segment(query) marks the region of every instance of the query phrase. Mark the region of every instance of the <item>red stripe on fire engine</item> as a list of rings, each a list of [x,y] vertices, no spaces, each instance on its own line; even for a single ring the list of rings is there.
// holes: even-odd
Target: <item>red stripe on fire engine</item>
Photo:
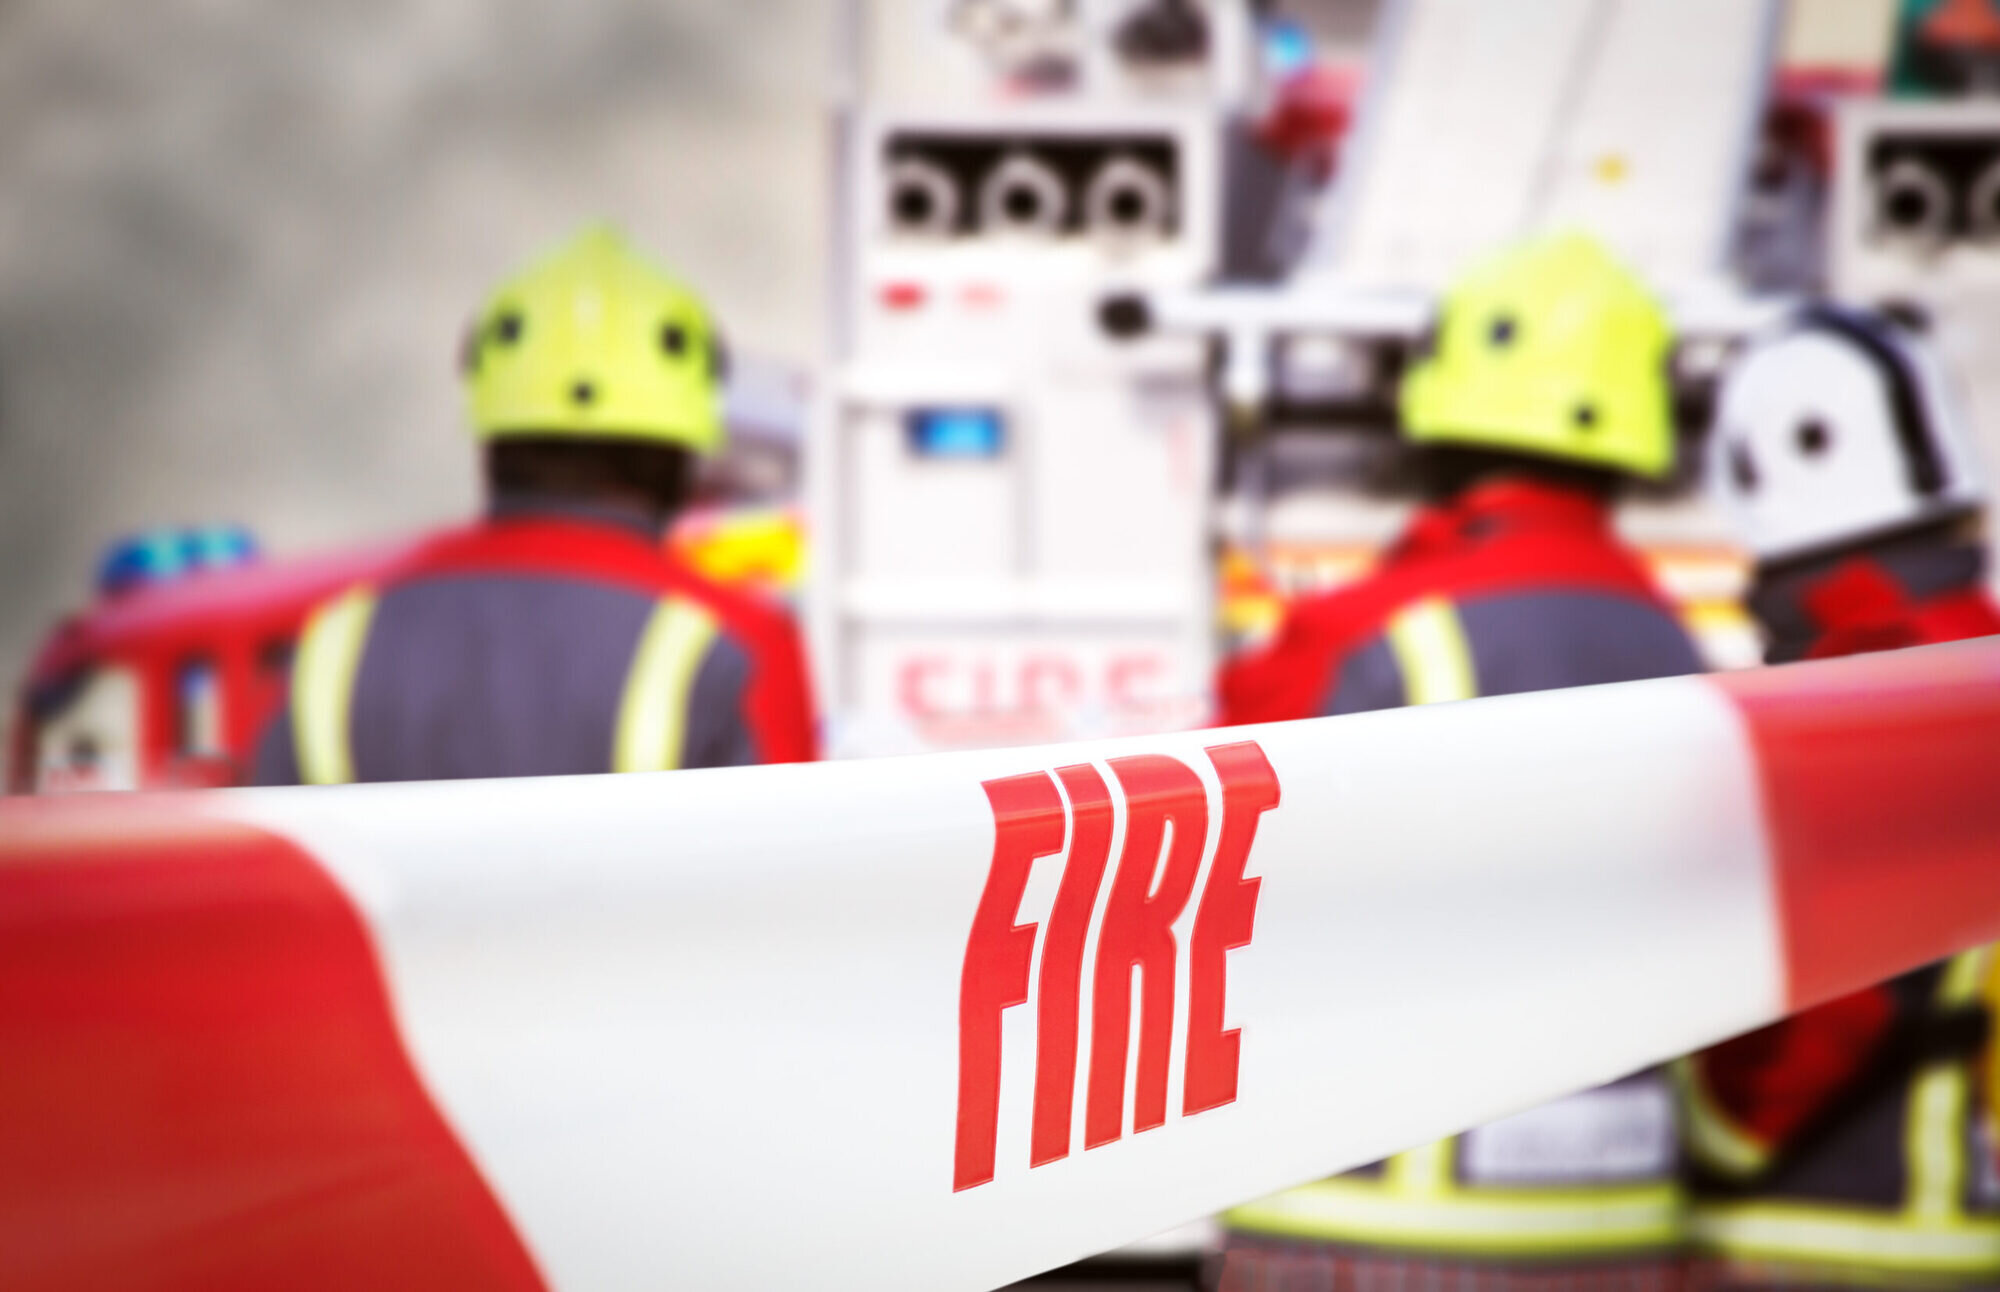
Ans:
[[[1834,665],[1746,672],[1713,678],[1745,715],[1757,758],[1773,865],[1791,1008],[1801,1008],[1938,958],[1940,952],[2000,939],[2000,721],[2000,638],[1871,656],[1861,669]]]
[[[0,836],[0,1108],[9,1110],[0,1165],[0,1287],[358,1288],[391,1287],[538,1289],[544,1282],[499,1204],[429,1098],[404,1051],[369,935],[344,894],[315,862],[281,837],[147,802],[105,800],[86,817],[69,805],[9,804]]]

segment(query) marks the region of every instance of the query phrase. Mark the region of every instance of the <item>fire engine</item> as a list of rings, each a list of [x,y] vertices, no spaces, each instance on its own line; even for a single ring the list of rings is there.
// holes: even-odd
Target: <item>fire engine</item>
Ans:
[[[843,14],[855,74],[836,116],[834,366],[806,459],[814,551],[807,624],[836,755],[1006,743],[1193,724],[1216,659],[1210,537],[1217,440],[1200,342],[1176,336],[1120,347],[1095,327],[1094,300],[1108,288],[1191,289],[1217,273],[1222,245],[1223,138],[1217,121],[1246,91],[1237,70],[1249,20],[1232,5],[848,4]]]
[[[806,605],[833,753],[876,753],[1165,729],[1200,722],[1218,653],[1273,622],[1284,597],[1360,571],[1403,509],[1382,485],[1393,382],[1447,276],[1468,256],[1533,228],[1580,222],[1604,234],[1678,297],[1696,388],[1759,308],[1731,286],[1728,261],[1769,71],[1775,5],[1735,0],[1537,7],[1532,15],[1461,0],[1411,0],[1386,6],[1366,61],[1315,55],[1309,5],[1253,13],[1255,6],[1103,0],[1058,4],[859,0],[844,7],[849,75],[836,117],[834,365],[806,458],[816,557]],[[1685,488],[1635,517],[1675,592],[1698,604],[1696,626],[1727,663],[1754,659],[1754,636],[1729,606],[1743,571]]]
[[[13,732],[9,788],[18,793],[229,785],[243,780],[257,736],[283,692],[294,640],[307,613],[317,603],[382,566],[402,549],[394,545],[306,560],[265,563],[242,541],[217,558],[208,539],[214,530],[163,531],[115,545],[104,563],[98,603],[60,623],[38,653],[22,686]]]

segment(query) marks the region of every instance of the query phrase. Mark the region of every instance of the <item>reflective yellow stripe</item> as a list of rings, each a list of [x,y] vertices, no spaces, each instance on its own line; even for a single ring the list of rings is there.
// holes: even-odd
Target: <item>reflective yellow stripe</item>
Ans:
[[[612,765],[614,772],[674,770],[681,765],[689,704],[697,671],[717,633],[715,616],[698,604],[677,598],[659,601],[639,640],[624,687],[616,727]]]
[[[1337,1176],[1227,1211],[1222,1218],[1229,1228],[1307,1239],[1519,1254],[1538,1252],[1590,1252],[1667,1246],[1681,1237],[1682,1210],[1679,1189],[1670,1182],[1603,1189],[1531,1190],[1460,1190],[1430,1204],[1395,1194],[1373,1181]]]
[[[1393,1156],[1385,1165],[1384,1186],[1398,1196],[1418,1199],[1443,1197],[1453,1191],[1457,1140],[1451,1137]]]
[[[1986,1076],[1986,1086],[1983,1092],[1985,1115],[1988,1119],[2000,1118],[2000,1040],[1989,1038],[1983,1057],[1982,1069]],[[1992,955],[1992,948],[1988,948],[1986,977],[1983,986],[1982,1002],[1993,1022],[2000,1026],[2000,955]]]
[[[1934,1223],[1954,1219],[1962,1211],[1967,1168],[1966,1154],[1972,1082],[1969,1059],[1946,1059],[1924,1065],[1910,1089],[1905,1136],[1909,1186],[1906,1198],[1906,1211],[1914,1221]],[[1938,989],[1938,1003],[1948,1009],[1975,1002],[1985,966],[1985,952],[1977,950],[1958,955],[1946,964]]]
[[[1902,1215],[1828,1206],[1811,1206],[1753,1203],[1698,1206],[1690,1221],[1691,1237],[1734,1257],[1935,1272],[2000,1270],[2000,1221],[1959,1221],[1941,1224],[1919,1224]]]
[[[373,589],[358,586],[314,612],[298,640],[292,677],[291,712],[299,771],[303,782],[320,786],[353,781],[349,724],[352,693],[377,599]]]
[[[1472,698],[1478,694],[1472,654],[1457,613],[1450,602],[1440,597],[1425,598],[1394,614],[1388,622],[1387,639],[1403,676],[1407,701],[1416,705]]]
[[[1691,1238],[1734,1259],[1852,1268],[1857,1278],[1874,1274],[1879,1282],[1893,1273],[2000,1275],[2000,1217],[1969,1215],[1965,1208],[1971,1116],[1971,1061],[1963,1058],[1926,1064],[1909,1087],[1904,1142],[1908,1183],[1902,1209],[1880,1212],[1850,1205],[1768,1202],[1706,1203],[1697,1207],[1690,1220]],[[1935,996],[1940,1006],[1954,1009],[1980,1000],[1992,957],[1990,948],[1964,953],[1946,964]]]
[[[1737,1127],[1708,1098],[1692,1058],[1684,1058],[1674,1062],[1669,1069],[1681,1095],[1682,1136],[1690,1153],[1705,1165],[1729,1175],[1746,1176],[1761,1170],[1770,1160],[1770,1150]]]
[[[1978,1000],[1982,983],[1988,973],[1992,957],[1990,948],[1976,948],[1955,956],[1948,962],[1939,987],[1939,999],[1941,1003],[1952,1006],[1972,1004]]]
[[[1952,1219],[1960,1212],[1965,1175],[1964,1135],[1970,1081],[1964,1061],[1941,1061],[1924,1066],[1911,1088],[1907,1113],[1906,1150],[1909,1175],[1907,1210],[1912,1219],[1933,1222]]]

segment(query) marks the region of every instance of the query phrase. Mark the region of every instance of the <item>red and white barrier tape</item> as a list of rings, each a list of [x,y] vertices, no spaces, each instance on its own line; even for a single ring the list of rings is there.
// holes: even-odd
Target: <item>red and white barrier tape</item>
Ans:
[[[1721,678],[1659,681],[1154,739],[883,761],[637,776],[7,802],[0,816],[0,1284],[29,1286],[988,1287],[1655,1062],[2000,933],[2000,639]]]

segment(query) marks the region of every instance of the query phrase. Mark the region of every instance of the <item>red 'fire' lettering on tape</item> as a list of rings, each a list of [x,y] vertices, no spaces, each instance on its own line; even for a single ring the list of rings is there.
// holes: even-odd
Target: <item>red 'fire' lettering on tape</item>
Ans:
[[[983,783],[995,818],[995,843],[986,883],[969,934],[961,980],[959,1089],[954,1188],[961,1191],[993,1180],[997,1150],[1003,1011],[1026,1001],[1035,982],[1037,1029],[1030,1167],[1067,1158],[1073,1143],[1084,949],[1107,869],[1115,802],[1103,776],[1089,763],[1057,768],[1067,807],[1048,772],[1036,772]],[[1122,1138],[1135,1006],[1138,1036],[1133,1122],[1135,1133],[1165,1124],[1175,1014],[1177,945],[1172,926],[1186,911],[1202,866],[1210,809],[1208,790],[1194,770],[1173,757],[1145,753],[1109,762],[1126,807],[1125,839],[1103,912],[1091,975],[1091,1051],[1084,1116],[1086,1149]],[[1222,787],[1222,828],[1189,938],[1190,976],[1183,1116],[1230,1104],[1237,1098],[1241,1029],[1224,1030],[1227,952],[1250,944],[1261,881],[1244,875],[1261,816],[1280,802],[1278,777],[1254,741],[1207,748]],[[1015,923],[1035,859],[1064,851],[1062,877],[1044,935],[1035,923]],[[1140,969],[1140,999],[1133,1001],[1132,969]],[[1034,969],[1037,937],[1043,943],[1039,973]]]

